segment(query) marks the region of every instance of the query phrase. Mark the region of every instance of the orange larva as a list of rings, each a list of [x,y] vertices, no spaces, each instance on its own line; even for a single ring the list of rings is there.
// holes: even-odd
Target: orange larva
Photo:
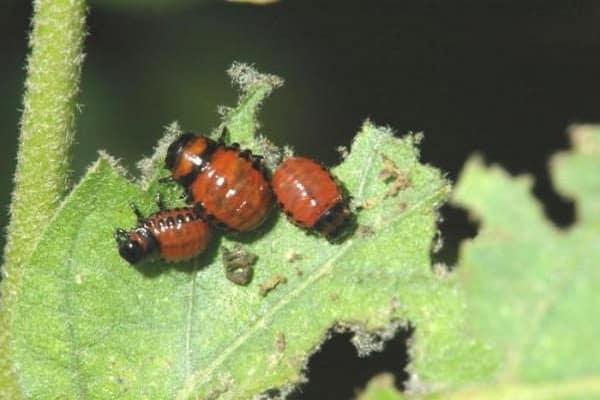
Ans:
[[[274,193],[283,212],[297,225],[308,230],[320,233],[331,241],[335,241],[345,230],[353,215],[349,209],[341,187],[325,167],[306,157],[290,157],[279,166],[273,175],[271,183]]]
[[[171,171],[171,177],[186,188],[189,202],[197,206],[221,227],[238,232],[247,232],[256,229],[266,218],[273,205],[273,195],[261,165],[261,157],[253,156],[249,150],[241,151],[238,144],[227,146],[221,141],[217,142],[207,137],[186,133],[181,136],[170,145],[165,162],[166,167]]]
[[[133,264],[143,261],[147,261],[161,258],[169,262],[175,262],[188,260],[204,252],[208,246],[212,237],[211,228],[202,215],[200,215],[191,207],[168,209],[163,209],[160,202],[161,209],[145,218],[134,205],[133,209],[138,218],[138,224],[136,228],[126,231],[120,228],[115,231],[115,235],[121,257]]]

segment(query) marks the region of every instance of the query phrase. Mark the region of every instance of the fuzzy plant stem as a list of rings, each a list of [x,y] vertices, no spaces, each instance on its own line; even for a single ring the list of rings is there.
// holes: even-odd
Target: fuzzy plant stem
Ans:
[[[76,97],[79,90],[85,32],[86,5],[84,0],[35,0],[33,8],[32,30],[29,40],[31,51],[27,63],[27,70],[14,185],[10,209],[10,221],[7,231],[7,243],[5,249],[0,303],[0,393],[12,399],[20,397],[10,359],[10,318],[11,306],[18,293],[20,279],[27,261],[69,186],[71,153],[74,136],[75,117],[77,108]]]

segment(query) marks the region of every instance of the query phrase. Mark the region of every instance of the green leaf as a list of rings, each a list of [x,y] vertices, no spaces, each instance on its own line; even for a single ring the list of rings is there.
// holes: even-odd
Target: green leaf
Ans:
[[[551,162],[552,177],[561,193],[575,199],[578,221],[567,230],[559,230],[547,220],[540,205],[531,194],[532,180],[528,177],[512,178],[498,166],[486,167],[478,157],[470,160],[462,173],[454,195],[454,202],[467,208],[482,224],[477,237],[463,245],[460,253],[459,270],[467,296],[469,323],[474,334],[492,345],[496,367],[488,379],[470,393],[476,398],[545,398],[549,393],[554,398],[600,398],[600,348],[597,344],[600,322],[595,316],[600,305],[597,289],[600,284],[600,270],[597,266],[600,255],[600,132],[598,127],[584,126],[573,130],[574,150],[556,155]],[[454,397],[463,398],[465,392]]]
[[[413,387],[447,387],[490,374],[483,347],[464,334],[464,300],[453,279],[441,270],[431,270],[430,256],[438,209],[449,193],[449,185],[437,169],[418,163],[417,137],[395,138],[389,130],[366,122],[354,141],[349,156],[334,172],[348,189],[359,209],[357,231],[342,244],[333,245],[321,238],[304,233],[276,212],[260,232],[246,236],[221,238],[207,254],[188,264],[152,263],[133,268],[118,256],[112,234],[115,227],[132,227],[135,219],[127,205],[133,199],[145,212],[152,212],[157,177],[167,173],[159,168],[168,140],[162,140],[154,157],[144,161],[144,188],[128,180],[108,156],[102,156],[71,193],[48,228],[25,269],[7,328],[13,333],[10,347],[21,387],[28,398],[43,399],[65,394],[74,398],[247,398],[277,386],[285,392],[304,379],[303,371],[308,359],[334,329],[355,331],[354,341],[361,354],[378,351],[399,326],[410,324],[415,329],[410,348]],[[248,286],[236,286],[225,278],[221,252],[237,244],[258,257],[253,280]],[[256,129],[255,118],[227,119],[233,140],[241,140]],[[252,115],[261,101],[243,101],[227,115]],[[263,86],[250,86],[241,99],[258,99]],[[264,286],[278,276],[281,283],[265,293]],[[379,173],[392,167],[395,173],[383,179]],[[169,199],[174,199],[180,190],[170,190]],[[177,127],[172,125],[168,136],[176,135]]]

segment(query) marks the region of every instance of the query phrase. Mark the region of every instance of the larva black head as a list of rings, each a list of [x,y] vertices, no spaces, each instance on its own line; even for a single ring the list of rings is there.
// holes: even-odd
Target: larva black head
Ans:
[[[143,228],[139,228],[129,232],[119,228],[115,232],[114,236],[117,243],[120,256],[131,264],[135,264],[147,258],[155,253],[156,245],[154,238]]]
[[[128,240],[119,246],[119,253],[123,259],[127,261],[132,264],[136,264],[144,258],[145,253],[143,248],[139,242],[131,240]]]
[[[176,165],[176,163],[185,147],[195,136],[194,134],[188,132],[181,135],[176,140],[171,143],[168,149],[165,161],[165,165],[168,170],[173,171]]]

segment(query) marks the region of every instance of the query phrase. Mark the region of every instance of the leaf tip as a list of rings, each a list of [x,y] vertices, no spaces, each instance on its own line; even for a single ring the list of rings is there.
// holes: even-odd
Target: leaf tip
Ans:
[[[568,128],[568,132],[571,144],[578,153],[585,154],[600,154],[600,125],[586,124],[582,124],[580,125],[572,125]]]
[[[381,126],[377,125],[368,117],[363,123],[359,131],[359,134],[376,133],[388,136],[394,136],[394,130],[389,126]]]
[[[119,174],[124,177],[129,177],[129,173],[126,168],[121,165],[120,160],[116,158],[111,155],[105,150],[98,150],[98,159],[89,167],[84,176],[94,172],[104,167],[108,167],[114,170]]]
[[[270,94],[274,89],[282,86],[284,82],[282,78],[269,74],[260,73],[252,65],[236,62],[234,62],[227,72],[232,79],[232,83],[240,87],[241,93],[238,100],[238,105],[234,107],[219,106],[218,111],[223,120],[218,132],[223,126],[227,127],[232,141],[237,142],[254,150],[255,146],[254,140],[260,125],[257,118],[257,114],[260,109],[263,102]]]
[[[284,80],[276,75],[260,73],[253,66],[249,64],[238,62],[234,62],[231,67],[226,71],[231,78],[233,83],[240,87],[243,93],[246,93],[254,88],[258,86],[263,86],[268,89],[269,92],[284,85]]]
[[[157,143],[153,150],[153,154],[149,157],[144,158],[137,162],[136,166],[141,173],[140,182],[142,188],[147,189],[162,164],[169,146],[175,139],[184,132],[177,121],[173,121],[164,128],[164,133]]]
[[[289,157],[286,146],[282,149],[277,146],[266,137],[262,135],[258,135],[258,136],[255,140],[256,146],[255,146],[258,151],[264,158],[264,163],[269,170],[274,171],[281,162],[284,159]]]

